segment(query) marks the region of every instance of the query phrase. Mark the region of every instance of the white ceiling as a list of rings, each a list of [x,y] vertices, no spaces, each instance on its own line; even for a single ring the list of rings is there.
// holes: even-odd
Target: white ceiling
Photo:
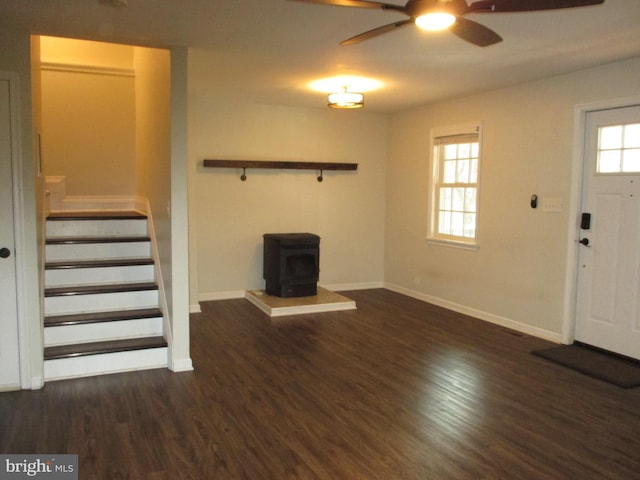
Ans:
[[[361,75],[383,81],[384,86],[366,95],[366,108],[374,111],[389,112],[444,99],[563,73],[640,55],[640,0],[607,0],[599,6],[531,13],[501,14],[478,14],[468,17],[493,29],[505,39],[500,43],[483,49],[465,42],[447,32],[427,33],[410,26],[355,45],[339,46],[339,42],[356,34],[406,17],[394,12],[297,3],[286,0],[129,0],[126,8],[104,6],[97,0],[0,0],[0,22],[26,27],[33,33],[157,47],[190,46],[193,59],[190,79],[223,96],[232,93],[244,100],[258,103],[324,107],[325,96],[308,88],[310,80],[342,74]],[[389,0],[389,3],[403,4],[404,0]]]

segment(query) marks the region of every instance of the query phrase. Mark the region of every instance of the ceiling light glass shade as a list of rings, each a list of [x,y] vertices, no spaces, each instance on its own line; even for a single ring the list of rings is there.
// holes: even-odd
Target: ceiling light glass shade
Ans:
[[[341,92],[336,92],[328,94],[328,106],[331,108],[341,108],[345,109],[354,108],[362,108],[364,105],[364,94],[360,93],[352,92],[348,92],[346,88]]]
[[[451,26],[456,21],[456,17],[450,13],[442,12],[432,12],[420,16],[415,19],[415,24],[421,29],[429,31],[434,31],[443,30]]]

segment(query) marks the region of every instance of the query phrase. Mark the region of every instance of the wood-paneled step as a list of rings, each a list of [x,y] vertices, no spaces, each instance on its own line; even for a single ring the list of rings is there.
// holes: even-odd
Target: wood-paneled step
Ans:
[[[92,285],[81,285],[73,286],[53,287],[45,288],[45,297],[67,296],[80,295],[85,295],[139,291],[157,290],[159,286],[154,282],[143,282],[141,283],[100,284]]]
[[[79,220],[105,220],[114,219],[118,220],[133,219],[147,219],[147,215],[134,210],[130,211],[57,211],[49,213],[46,220],[56,221]]]
[[[136,235],[134,236],[80,236],[58,237],[46,238],[46,245],[64,245],[87,244],[114,243],[119,243],[150,242],[151,240],[149,236]]]
[[[85,260],[64,260],[48,262],[45,265],[45,269],[60,269],[83,268],[121,267],[130,266],[151,265],[155,264],[152,258],[119,258],[117,259]]]
[[[68,326],[72,325],[89,324],[107,322],[131,320],[146,318],[162,317],[163,315],[159,308],[148,308],[144,309],[138,309],[103,312],[96,312],[79,314],[54,315],[45,317],[44,322],[45,327]]]
[[[128,339],[107,341],[49,347],[45,347],[44,352],[44,357],[45,361],[59,359],[77,357],[91,355],[95,355],[124,352],[139,350],[167,347],[167,343],[163,336]]]

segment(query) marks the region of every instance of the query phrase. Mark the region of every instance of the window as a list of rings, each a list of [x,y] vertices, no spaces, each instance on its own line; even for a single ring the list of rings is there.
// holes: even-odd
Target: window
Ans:
[[[597,169],[597,173],[605,174],[628,173],[636,173],[640,172],[640,124],[627,124],[625,125],[619,125],[600,127],[598,133]]]
[[[431,218],[428,239],[472,246],[477,245],[477,227],[480,149],[480,124],[474,124],[450,129],[435,130],[431,132],[432,148],[432,173],[431,190],[432,194],[431,209]]]

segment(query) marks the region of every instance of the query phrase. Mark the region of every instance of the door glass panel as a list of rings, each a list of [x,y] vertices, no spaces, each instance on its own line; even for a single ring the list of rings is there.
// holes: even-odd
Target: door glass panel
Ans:
[[[607,127],[601,127],[599,130],[599,149],[602,150],[618,149],[622,147],[622,136],[623,126],[609,126]]]
[[[628,172],[640,172],[640,147],[635,149],[629,149],[624,151],[623,162],[623,171]]]
[[[597,173],[603,174],[640,173],[640,124],[627,124],[625,125],[620,125],[601,127],[598,130]]]
[[[625,130],[624,143],[624,148],[640,148],[640,124],[633,124],[625,126]]]

